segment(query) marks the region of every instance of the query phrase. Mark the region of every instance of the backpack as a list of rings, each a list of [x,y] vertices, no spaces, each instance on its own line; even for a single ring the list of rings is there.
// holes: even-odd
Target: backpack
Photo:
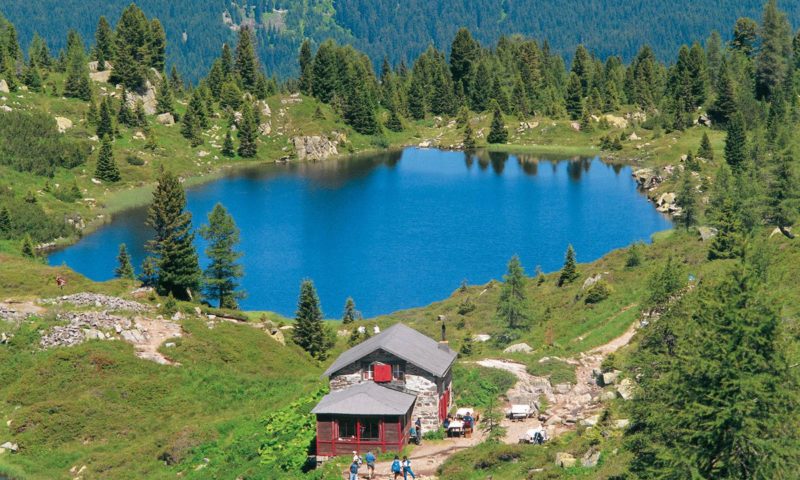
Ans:
[[[358,473],[358,464],[354,462],[354,463],[351,464],[350,469],[350,473]]]
[[[401,468],[400,461],[398,460],[394,460],[391,466],[391,469],[393,473],[399,473],[401,472]]]

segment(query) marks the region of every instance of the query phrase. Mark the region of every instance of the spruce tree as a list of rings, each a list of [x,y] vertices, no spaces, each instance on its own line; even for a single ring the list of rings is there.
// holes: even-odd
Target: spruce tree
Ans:
[[[592,133],[593,129],[592,121],[590,111],[588,108],[584,107],[580,122],[580,128],[581,132],[588,133]]]
[[[737,112],[731,119],[727,128],[727,134],[724,151],[725,160],[735,174],[737,174],[744,168],[747,152],[747,141],[744,120],[741,114]]]
[[[156,113],[161,114],[168,113],[172,113],[175,111],[173,93],[168,77],[165,74],[156,92]]]
[[[147,47],[149,56],[149,66],[158,72],[163,72],[165,68],[166,56],[166,35],[162,25],[157,18],[153,18],[150,23],[148,43]]]
[[[135,274],[131,263],[131,259],[126,246],[123,242],[119,247],[119,252],[117,258],[117,266],[114,271],[115,277],[125,279],[135,279]]]
[[[367,73],[359,69],[352,72],[348,82],[349,86],[344,111],[344,115],[345,121],[359,133],[367,135],[374,135],[380,131],[380,126],[376,117],[376,107],[370,94],[364,79]]]
[[[11,217],[9,210],[5,205],[0,208],[0,239],[7,239],[11,237],[11,232],[12,228]]]
[[[208,216],[208,224],[202,227],[198,233],[208,242],[205,253],[210,262],[204,271],[203,284],[206,298],[217,301],[220,308],[238,308],[238,300],[245,297],[245,293],[239,289],[239,280],[243,275],[243,267],[237,263],[242,254],[236,250],[239,240],[239,230],[235,223],[233,218],[221,204],[217,203],[212,211]]]
[[[257,143],[258,129],[252,108],[248,102],[245,102],[242,109],[242,117],[237,134],[239,142],[238,155],[244,158],[252,158],[256,156],[258,147]]]
[[[676,197],[676,205],[681,208],[681,213],[676,222],[688,230],[692,225],[696,224],[698,215],[697,197],[690,170],[686,168],[683,175],[679,190]]]
[[[649,293],[646,303],[646,307],[651,308],[662,306],[672,298],[685,284],[682,279],[683,275],[680,267],[670,255],[662,268],[653,272],[648,280],[648,289]]]
[[[567,112],[572,120],[576,120],[580,118],[583,112],[583,92],[580,79],[574,72],[570,74],[565,99]]]
[[[37,252],[35,248],[32,240],[30,234],[26,233],[23,239],[21,247],[21,253],[24,257],[33,259],[37,257]]]
[[[527,311],[528,307],[526,294],[525,290],[527,281],[519,257],[515,255],[510,260],[507,267],[507,272],[503,279],[504,282],[501,288],[500,296],[496,312],[499,319],[506,323],[509,328],[522,328],[527,325],[529,318]]]
[[[222,109],[238,110],[242,103],[242,94],[237,85],[233,80],[231,80],[224,83],[221,87],[219,98],[219,104]]]
[[[716,213],[713,224],[717,229],[717,233],[712,239],[709,248],[708,256],[709,260],[737,258],[742,256],[744,244],[742,236],[742,227],[739,215],[734,204],[734,199],[729,196],[722,201],[721,210]]]
[[[493,144],[503,144],[507,142],[508,138],[508,132],[505,126],[502,113],[498,104],[493,101],[493,117],[489,133],[487,136],[488,143]]]
[[[330,347],[323,322],[323,316],[316,290],[311,280],[303,280],[301,286],[293,333],[293,341],[316,359],[323,360],[327,358],[327,352]]]
[[[157,285],[158,275],[158,266],[155,258],[151,256],[147,256],[143,261],[141,268],[141,272],[138,278],[144,287],[154,287]]]
[[[394,103],[389,110],[389,116],[385,124],[386,128],[394,132],[401,132],[404,128],[396,107]]]
[[[94,175],[98,179],[108,182],[116,182],[121,179],[120,172],[114,159],[113,154],[113,149],[111,140],[109,136],[104,136],[101,140],[101,145],[98,156],[98,159]]]
[[[480,53],[480,45],[473,38],[468,29],[464,28],[460,28],[457,32],[451,45],[450,62],[450,70],[454,84],[459,84],[464,85],[464,81],[469,79],[474,69],[474,65],[478,60]],[[465,92],[468,96],[470,92],[465,89]]]
[[[94,51],[95,59],[98,63],[97,70],[102,71],[106,70],[107,66],[107,62],[114,60],[114,51],[113,32],[105,16],[101,16],[98,21],[97,27],[95,33],[95,46]]]
[[[565,256],[565,261],[559,276],[558,285],[560,287],[573,282],[579,278],[579,274],[577,268],[576,254],[571,244],[569,244]]]
[[[101,101],[96,129],[96,135],[100,138],[113,135],[114,131],[113,116],[110,97],[103,97],[102,101]]]
[[[492,84],[492,75],[486,61],[480,61],[477,66],[471,88],[471,109],[479,113],[485,111],[491,107],[491,100],[493,95]]]
[[[352,323],[356,320],[356,313],[354,300],[350,297],[348,297],[345,303],[344,310],[342,318],[342,324],[344,325]]]
[[[427,107],[426,107],[424,79],[419,75],[413,75],[410,83],[407,100],[409,112],[412,118],[417,120],[421,120],[425,118]]]
[[[769,0],[765,6],[760,31],[760,44],[755,64],[755,88],[756,98],[766,100],[773,100],[776,93],[781,87],[786,77],[789,73],[789,66],[791,47],[791,27],[785,14],[779,11],[775,0]]]
[[[177,176],[163,169],[153,194],[153,201],[148,212],[147,225],[155,230],[154,238],[146,246],[156,259],[157,273],[156,287],[160,294],[165,295],[172,293],[177,299],[190,300],[197,291],[200,284],[201,274],[196,251],[193,243],[194,239],[191,224],[191,213],[186,211],[186,200],[184,190]]]
[[[191,141],[192,146],[197,146],[203,143],[202,132],[206,117],[206,111],[201,92],[199,88],[194,90],[186,111],[181,119],[182,123],[181,132],[183,136]]]
[[[250,28],[244,27],[239,30],[239,35],[236,49],[235,64],[235,70],[242,83],[244,90],[251,93],[255,93],[259,70],[259,65],[255,49],[255,41],[253,33]]]
[[[727,63],[723,57],[716,85],[717,97],[709,108],[709,114],[712,120],[718,125],[725,126],[735,114],[737,110],[737,106],[733,84]]]
[[[134,3],[124,9],[116,25],[114,49],[114,67],[111,73],[111,82],[123,84],[129,91],[140,91],[144,87],[149,60],[150,25],[142,11]]]
[[[731,49],[742,53],[747,57],[751,56],[754,50],[758,35],[758,26],[756,22],[750,18],[742,17],[737,20],[735,24],[732,39],[730,42]]]
[[[310,39],[305,39],[301,45],[298,61],[300,69],[300,76],[298,82],[300,92],[306,95],[311,95],[312,91],[312,67],[313,59],[311,51]]]
[[[120,105],[119,109],[117,113],[117,120],[118,124],[124,125],[130,127],[136,126],[136,119],[134,113],[130,107],[128,98],[127,91],[123,85],[120,100]]]
[[[83,44],[78,34],[74,33],[76,40],[67,53],[67,69],[64,87],[64,96],[68,97],[77,98],[86,101],[90,101],[92,93],[88,67],[84,50]]]
[[[234,157],[236,153],[232,137],[230,130],[229,129],[226,133],[221,152],[223,156],[230,158]]]
[[[473,134],[473,130],[468,121],[464,129],[463,146],[466,151],[474,150],[476,147],[476,141]]]
[[[797,187],[794,160],[790,153],[776,155],[767,192],[767,206],[766,219],[769,223],[778,227],[783,234],[789,238],[795,237],[788,229],[797,219],[800,208],[800,193]]]
[[[708,161],[713,161],[714,157],[713,149],[708,135],[705,131],[701,140],[700,146],[697,153],[697,156],[704,159]]]

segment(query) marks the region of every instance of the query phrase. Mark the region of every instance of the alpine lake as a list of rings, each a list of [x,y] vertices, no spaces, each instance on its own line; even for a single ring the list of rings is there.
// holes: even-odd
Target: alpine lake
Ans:
[[[638,241],[649,241],[652,234],[673,226],[637,189],[630,167],[605,163],[597,158],[570,158],[479,151],[474,153],[410,148],[403,150],[314,163],[269,164],[242,170],[186,191],[195,229],[207,221],[207,215],[218,201],[230,211],[242,233],[240,248],[245,275],[241,282],[248,295],[239,305],[246,310],[271,310],[293,317],[301,280],[308,278],[315,282],[326,318],[339,318],[346,298],[352,296],[365,318],[430,303],[448,296],[464,281],[474,285],[501,278],[510,257],[517,253],[530,276],[538,264],[546,272],[560,269],[568,243],[573,245],[581,262],[595,260],[608,252]],[[119,245],[126,243],[137,271],[146,255],[145,246],[153,231],[145,225],[147,207],[121,212],[107,225],[49,256],[50,265],[65,264],[96,281],[112,279]],[[197,235],[196,242],[202,267],[207,264],[204,241]]]

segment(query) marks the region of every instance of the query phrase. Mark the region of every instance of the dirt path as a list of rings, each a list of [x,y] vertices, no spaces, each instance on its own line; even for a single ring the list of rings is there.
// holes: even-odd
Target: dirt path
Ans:
[[[161,354],[158,350],[165,341],[172,338],[180,337],[182,334],[182,330],[179,324],[166,320],[154,319],[142,317],[136,317],[135,322],[136,328],[142,335],[125,336],[124,339],[133,344],[137,357],[153,361],[166,365],[179,365]]]
[[[573,429],[579,421],[592,422],[592,417],[601,410],[600,395],[603,389],[595,383],[595,374],[600,371],[602,363],[606,356],[628,344],[635,333],[638,325],[638,320],[626,330],[623,334],[607,343],[580,355],[578,359],[569,359],[563,360],[576,366],[576,385],[560,385],[552,386],[547,378],[534,376],[527,373],[525,365],[504,360],[488,359],[476,362],[481,366],[506,370],[514,374],[519,381],[507,393],[510,403],[532,403],[541,397],[547,400],[547,409],[536,418],[531,418],[521,421],[503,420],[502,425],[506,430],[505,443],[510,444],[518,443],[520,437],[530,429],[544,426],[551,438]]]

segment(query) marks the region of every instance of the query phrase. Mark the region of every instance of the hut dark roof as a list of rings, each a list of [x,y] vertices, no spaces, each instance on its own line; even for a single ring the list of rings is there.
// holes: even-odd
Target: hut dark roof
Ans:
[[[324,396],[312,411],[313,414],[364,415],[405,415],[411,410],[417,396],[381,386],[371,382],[354,385],[346,389],[332,392]]]

